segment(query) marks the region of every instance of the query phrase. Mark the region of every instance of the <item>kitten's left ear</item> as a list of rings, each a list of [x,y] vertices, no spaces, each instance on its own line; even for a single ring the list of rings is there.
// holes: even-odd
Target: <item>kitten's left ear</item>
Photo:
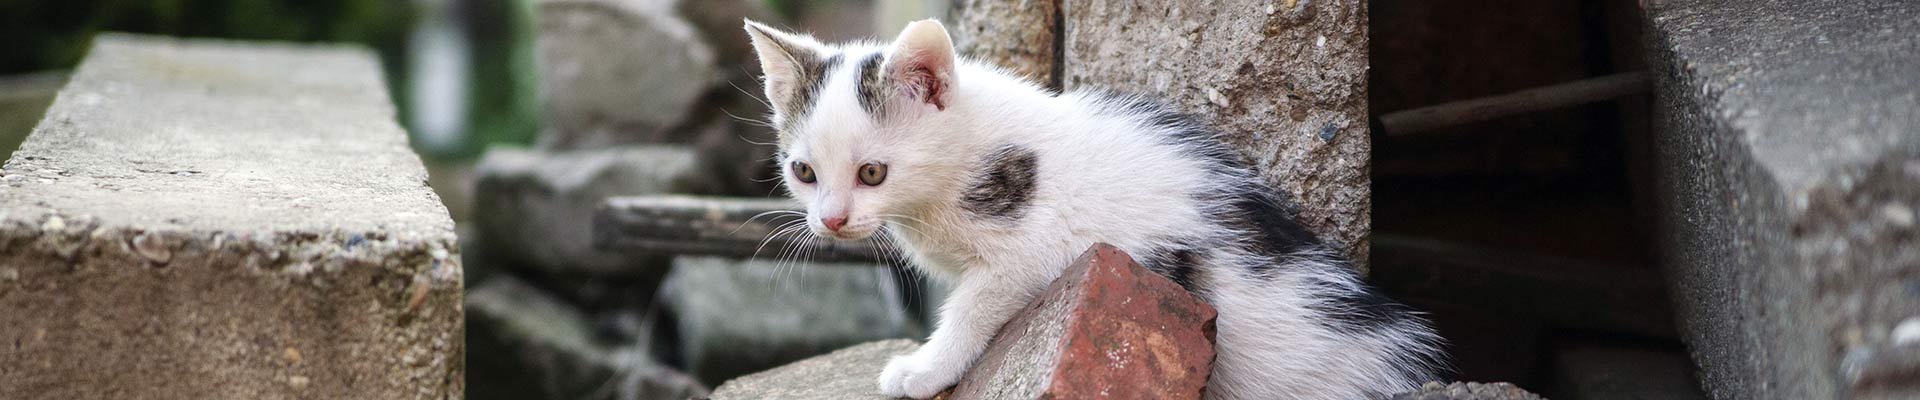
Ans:
[[[887,61],[887,73],[907,97],[943,110],[948,103],[951,89],[956,83],[956,54],[949,36],[941,23],[932,19],[913,22],[908,25],[892,45],[892,52]]]

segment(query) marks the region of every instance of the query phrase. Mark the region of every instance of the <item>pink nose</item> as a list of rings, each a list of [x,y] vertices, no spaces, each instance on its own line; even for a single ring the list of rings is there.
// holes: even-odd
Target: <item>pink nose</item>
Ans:
[[[845,226],[846,218],[842,217],[835,217],[831,218],[824,218],[822,222],[830,231],[838,231]]]

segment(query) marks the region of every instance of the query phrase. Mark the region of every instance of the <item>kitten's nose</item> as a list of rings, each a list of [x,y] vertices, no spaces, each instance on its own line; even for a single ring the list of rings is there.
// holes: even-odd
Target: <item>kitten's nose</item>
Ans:
[[[838,232],[845,224],[847,218],[841,217],[833,217],[829,218],[824,218],[823,223],[829,230]]]

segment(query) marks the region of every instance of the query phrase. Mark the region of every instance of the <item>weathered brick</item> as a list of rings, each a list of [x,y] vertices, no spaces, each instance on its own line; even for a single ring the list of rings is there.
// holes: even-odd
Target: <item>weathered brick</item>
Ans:
[[[1169,280],[1143,268],[1119,248],[1097,243],[1002,328],[984,355],[954,389],[951,399],[1114,398],[1172,399],[1200,398],[1212,366],[1215,311],[1205,302]]]

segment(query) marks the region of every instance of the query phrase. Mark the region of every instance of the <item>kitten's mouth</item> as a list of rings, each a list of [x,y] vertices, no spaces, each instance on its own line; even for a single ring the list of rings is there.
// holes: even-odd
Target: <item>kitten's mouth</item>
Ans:
[[[860,229],[852,226],[848,226],[838,231],[833,231],[822,229],[815,229],[814,231],[817,236],[825,237],[839,241],[856,241],[869,239],[878,229]]]
[[[867,231],[857,232],[842,230],[844,231],[833,232],[829,232],[821,236],[823,236],[840,241],[853,241],[864,240],[871,236],[872,231]]]

